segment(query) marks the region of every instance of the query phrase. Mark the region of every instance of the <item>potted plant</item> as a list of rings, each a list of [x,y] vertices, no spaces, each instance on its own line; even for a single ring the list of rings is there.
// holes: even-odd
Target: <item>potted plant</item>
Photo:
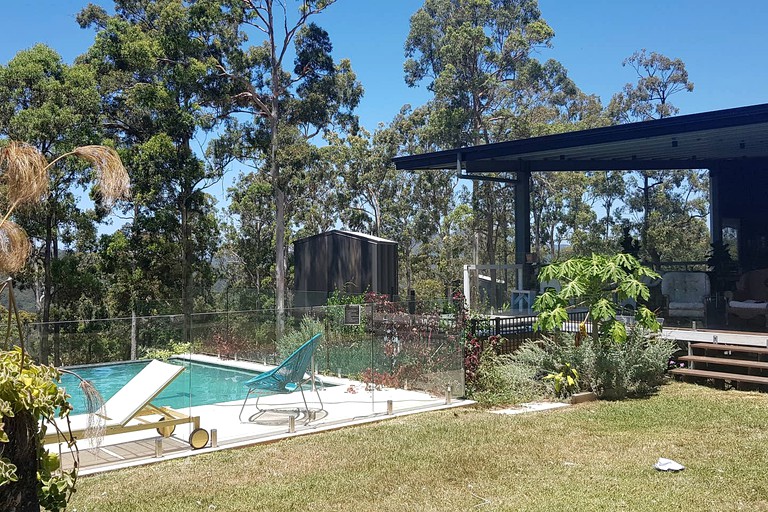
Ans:
[[[729,244],[724,243],[721,239],[710,244],[710,250],[707,255],[707,264],[709,268],[708,274],[710,278],[711,290],[714,296],[721,296],[725,292],[733,290],[738,274],[738,268],[737,264],[733,259],[729,248]]]

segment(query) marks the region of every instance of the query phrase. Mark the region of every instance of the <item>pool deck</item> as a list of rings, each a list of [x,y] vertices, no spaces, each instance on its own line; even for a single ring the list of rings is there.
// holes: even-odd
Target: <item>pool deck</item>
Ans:
[[[262,397],[259,404],[267,410],[274,407],[275,411],[252,417],[256,412],[254,399],[250,399],[243,415],[244,422],[238,418],[243,401],[176,409],[191,416],[200,416],[201,427],[213,435],[207,446],[194,451],[187,441],[192,425],[179,425],[171,437],[163,438],[153,429],[104,437],[98,445],[91,440],[78,440],[80,475],[86,475],[228,449],[278,441],[284,439],[379,421],[411,414],[469,405],[472,401],[439,397],[420,391],[388,388],[369,390],[362,383],[345,379],[330,378],[325,381],[332,385],[318,389],[325,408],[311,420],[304,411],[300,393]],[[267,366],[239,361],[222,361],[215,357],[194,355],[192,359],[202,362],[213,362],[250,370],[263,371]],[[51,452],[61,454],[63,466],[66,470],[73,466],[74,459],[65,444],[47,445]],[[319,408],[316,393],[305,390],[310,409]],[[290,416],[294,416],[294,431],[290,432]],[[388,403],[391,399],[392,411],[388,413]]]

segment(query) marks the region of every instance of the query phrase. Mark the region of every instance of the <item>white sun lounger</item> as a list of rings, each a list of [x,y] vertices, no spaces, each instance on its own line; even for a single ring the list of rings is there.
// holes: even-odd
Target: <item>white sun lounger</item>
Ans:
[[[192,423],[193,429],[188,440],[191,446],[196,449],[206,446],[209,437],[207,431],[201,429],[199,416],[190,416],[166,407],[153,405],[151,402],[184,370],[183,366],[169,364],[157,360],[153,360],[112,397],[95,414],[104,424],[104,436],[156,428],[163,437],[169,437],[175,429],[176,425]],[[69,428],[75,441],[87,431],[89,414],[81,414],[69,417]],[[67,419],[58,419],[58,429],[50,424],[44,443],[65,442],[58,430],[68,437]]]

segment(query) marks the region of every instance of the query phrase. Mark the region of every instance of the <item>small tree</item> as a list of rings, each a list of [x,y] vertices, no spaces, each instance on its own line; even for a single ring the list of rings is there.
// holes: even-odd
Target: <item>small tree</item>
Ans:
[[[591,335],[596,340],[603,336],[619,342],[626,340],[627,334],[625,325],[616,319],[619,303],[628,299],[639,301],[649,299],[649,290],[644,281],[660,278],[655,271],[643,265],[631,255],[621,253],[611,256],[594,254],[590,257],[575,257],[563,262],[546,266],[539,273],[540,282],[556,280],[561,284],[561,291],[550,288],[536,298],[533,306],[538,315],[534,329],[551,332],[559,330],[568,319],[568,310],[576,308],[587,308],[587,316],[580,326],[580,336],[585,336],[587,323],[591,324]],[[656,332],[660,327],[656,314],[640,303],[635,311],[636,324]]]

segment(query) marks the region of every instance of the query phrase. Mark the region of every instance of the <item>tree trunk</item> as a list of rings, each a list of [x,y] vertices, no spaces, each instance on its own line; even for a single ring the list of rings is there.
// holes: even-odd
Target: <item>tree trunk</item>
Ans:
[[[280,174],[277,156],[279,144],[279,122],[280,116],[279,101],[283,91],[281,61],[276,52],[275,25],[272,9],[272,1],[267,1],[266,5],[268,13],[267,28],[268,26],[271,52],[270,58],[271,70],[271,91],[269,119],[270,123],[270,175],[274,193],[275,203],[275,243],[276,281],[275,285],[276,325],[276,339],[281,339],[285,329],[285,306],[286,268],[284,240],[285,236],[285,192],[280,181]]]
[[[2,455],[10,460],[17,468],[17,474],[18,480],[0,487],[0,510],[7,512],[39,512],[40,508],[38,495],[37,464],[37,420],[27,411],[19,411],[14,417],[4,416],[4,428],[8,435],[10,441],[3,446]]]
[[[472,261],[474,265],[479,265],[479,248],[480,244],[479,221],[480,212],[479,211],[479,182],[476,180],[472,180],[472,210],[473,214],[472,221],[473,240],[472,247]]]
[[[410,248],[404,250],[404,254],[406,266],[406,294],[412,289],[412,273],[411,256],[411,252]],[[390,297],[390,300],[394,301],[394,297]]]
[[[131,276],[129,281],[130,285],[131,330],[130,353],[131,360],[135,360],[139,357],[137,355],[138,339],[137,314],[138,300],[136,276],[137,262],[135,257],[131,257],[130,262]],[[138,219],[140,212],[140,208],[138,202],[134,202],[133,209],[133,222],[131,222],[131,251],[133,251],[134,244],[138,244],[141,234],[136,224],[136,219]]]
[[[54,366],[58,367],[62,366],[61,351],[61,325],[58,321],[53,324],[53,344]]]
[[[40,352],[39,356],[41,364],[48,364],[49,348],[48,344],[50,313],[52,297],[52,257],[53,235],[53,215],[49,212],[46,217],[46,234],[44,254],[44,276],[42,321],[40,343]]]
[[[647,254],[649,254],[648,249],[648,230],[649,220],[650,200],[649,177],[647,172],[643,171],[643,214],[641,232],[641,240],[642,250]]]
[[[57,321],[53,325],[53,344],[54,366],[61,366],[61,346],[60,348],[61,338],[60,334],[61,326]],[[53,262],[58,261],[59,257],[58,244],[58,237],[56,231],[52,230],[52,250],[51,273],[51,288],[50,292],[51,298],[51,304],[53,303],[54,295],[54,285],[52,281],[52,268]],[[60,320],[60,312],[58,312],[53,316],[57,317],[53,320]]]
[[[187,189],[182,191],[180,208],[181,212],[182,248],[182,281],[181,286],[183,325],[183,341],[187,343],[191,341],[191,323],[192,303],[191,296],[192,292],[191,288],[192,274],[191,270],[192,266],[191,235],[188,206],[189,196]]]
[[[486,216],[486,260],[489,265],[496,265],[495,237],[495,230],[493,205],[494,184],[489,182],[484,185],[485,190]],[[499,293],[497,283],[497,270],[491,267],[489,274],[491,285],[489,292],[489,301],[492,308],[499,308]]]

